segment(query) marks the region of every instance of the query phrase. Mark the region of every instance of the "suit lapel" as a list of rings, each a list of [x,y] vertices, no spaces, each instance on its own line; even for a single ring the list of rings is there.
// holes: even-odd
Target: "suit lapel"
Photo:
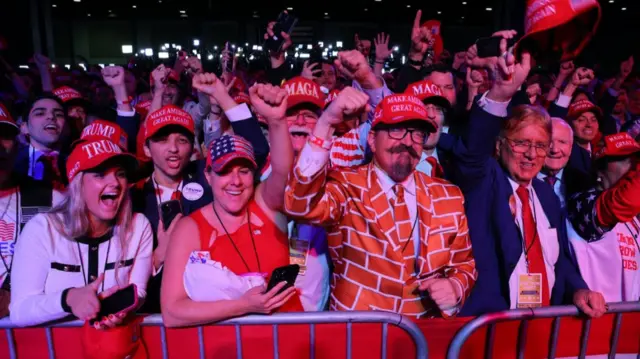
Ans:
[[[419,273],[422,274],[427,274],[430,270],[426,261],[428,250],[428,241],[431,229],[433,212],[432,211],[432,198],[427,186],[423,181],[423,177],[418,176],[416,171],[414,175],[416,187],[417,221],[414,231],[419,231],[420,244],[419,247],[419,253],[415,254],[411,260],[406,261],[412,265],[408,268],[412,272],[415,265],[415,258],[417,257],[419,261],[418,265]]]
[[[367,177],[369,189],[368,193],[368,198],[371,207],[374,211],[376,220],[380,229],[383,233],[391,245],[392,250],[397,252],[403,250],[400,245],[391,207],[386,195],[383,191],[378,178],[374,170],[374,164],[371,162],[367,168]]]

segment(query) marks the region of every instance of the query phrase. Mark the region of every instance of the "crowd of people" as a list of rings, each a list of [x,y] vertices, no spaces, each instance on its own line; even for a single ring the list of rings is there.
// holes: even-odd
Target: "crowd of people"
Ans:
[[[114,66],[52,71],[48,58],[35,54],[33,73],[7,72],[13,88],[3,93],[0,108],[0,280],[0,314],[22,327],[71,318],[92,322],[85,329],[92,337],[138,330],[138,313],[162,313],[165,326],[190,326],[255,313],[370,310],[392,311],[416,318],[468,316],[518,308],[573,304],[591,318],[604,315],[607,302],[640,301],[640,248],[638,244],[640,203],[640,79],[632,56],[620,63],[618,73],[610,79],[558,56],[557,74],[532,71],[541,52],[526,47],[528,33],[514,48],[510,46],[518,35],[514,30],[499,31],[499,54],[481,58],[476,44],[457,54],[433,50],[438,40],[422,23],[419,10],[412,29],[409,63],[391,73],[382,74],[382,65],[391,52],[383,33],[373,41],[356,38],[354,50],[340,51],[335,59],[304,63],[301,70],[288,65],[287,50],[293,45],[287,33],[281,50],[269,52],[270,65],[264,72],[250,73],[237,66],[224,66],[218,74],[204,71],[199,59],[179,52],[172,65],[163,62],[151,71]],[[138,304],[121,314],[98,317],[101,301],[133,283]],[[273,269],[298,263],[300,270],[293,288],[284,281],[266,290]],[[273,36],[273,22],[264,36]],[[125,351],[138,350],[137,341]],[[234,62],[227,52],[223,60]]]

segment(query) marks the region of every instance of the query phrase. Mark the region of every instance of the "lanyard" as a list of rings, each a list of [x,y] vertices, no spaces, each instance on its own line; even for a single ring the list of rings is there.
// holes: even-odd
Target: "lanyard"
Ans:
[[[19,222],[20,202],[20,191],[18,187],[16,190],[16,206],[15,221],[14,242],[14,246],[17,241],[18,237],[19,228],[20,220]],[[13,259],[13,255],[12,254],[11,259],[8,265],[4,257],[0,253],[0,258],[6,270],[7,275],[5,276],[8,278],[11,272]],[[4,219],[9,206],[13,197],[13,193],[9,196],[9,200],[6,208],[0,219]]]
[[[214,204],[212,202],[212,207],[217,218],[222,227],[226,235],[232,244],[235,250],[240,257],[248,272],[251,272],[250,268],[230,235],[220,218],[218,214]],[[250,215],[248,207],[246,212],[247,216],[247,221],[249,229],[249,232],[252,243],[257,264],[258,268],[258,272],[262,272],[261,269],[259,258],[256,247],[254,238],[252,233],[253,233],[251,226],[251,222]]]
[[[534,233],[533,238],[529,246],[527,248],[526,242],[524,226],[524,222],[523,209],[524,205],[521,201],[521,214],[523,226],[522,231],[522,245],[525,261],[527,273],[529,273],[529,265],[528,254],[535,243],[536,239],[540,240],[537,229],[537,208],[535,200],[533,198],[532,194],[533,190],[527,189],[529,196],[529,202],[533,204],[533,209],[531,209],[534,219]]]
[[[76,241],[78,253],[80,260],[81,269],[82,269],[83,278],[85,286],[88,285],[88,279],[85,270],[83,258],[79,242]],[[106,255],[104,267],[103,272],[106,276],[106,269],[111,247],[111,237],[108,242],[107,254]],[[104,291],[105,280],[103,279],[102,286],[102,290],[100,291]]]

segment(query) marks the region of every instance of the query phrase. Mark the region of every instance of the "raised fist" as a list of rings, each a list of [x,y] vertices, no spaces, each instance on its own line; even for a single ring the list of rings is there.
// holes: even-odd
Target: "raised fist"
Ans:
[[[350,79],[354,79],[359,82],[363,82],[373,73],[366,59],[362,53],[356,50],[351,50],[349,51],[343,51],[338,53],[338,57],[335,61],[336,68],[348,78]]]
[[[112,87],[124,85],[125,70],[122,67],[118,66],[108,66],[104,68],[101,71],[103,79],[108,86]]]
[[[287,104],[287,94],[286,90],[280,88],[269,84],[261,84],[257,83],[250,88],[249,93],[251,103],[257,114],[260,115],[266,119],[270,126],[275,123],[281,122],[286,123],[284,120]]]
[[[467,69],[466,76],[466,82],[468,87],[472,89],[479,89],[479,87],[483,84],[484,80],[482,74],[480,70],[472,69],[468,67]]]
[[[575,70],[575,66],[573,62],[574,61],[567,61],[561,63],[559,74],[560,77],[565,78],[571,75],[571,73]]]
[[[201,72],[202,72],[202,66],[201,62],[197,57],[193,56],[186,59],[186,68],[190,69],[192,73],[197,74]]]
[[[572,84],[576,86],[581,86],[589,84],[595,77],[594,74],[593,70],[584,67],[580,67],[574,71],[571,81]]]
[[[162,64],[161,64],[153,70],[151,75],[154,83],[155,88],[160,88],[164,87],[164,83],[169,74],[171,70],[170,68],[166,67]]]
[[[366,94],[351,87],[346,87],[338,94],[336,98],[323,113],[322,117],[328,124],[335,125],[342,123],[346,117],[350,117],[357,115],[363,111],[368,113],[371,109],[368,103],[369,98]]]
[[[215,99],[218,96],[223,93],[228,93],[228,90],[220,79],[218,79],[216,75],[212,73],[202,73],[194,75],[192,82],[192,87],[198,91],[203,93]]]

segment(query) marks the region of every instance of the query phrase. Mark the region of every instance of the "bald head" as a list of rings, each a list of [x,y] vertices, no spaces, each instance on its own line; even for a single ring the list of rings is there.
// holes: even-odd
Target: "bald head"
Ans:
[[[573,131],[570,125],[564,120],[560,118],[552,118],[552,138],[550,151],[545,161],[545,169],[552,174],[556,173],[566,166],[570,156],[573,143]]]

